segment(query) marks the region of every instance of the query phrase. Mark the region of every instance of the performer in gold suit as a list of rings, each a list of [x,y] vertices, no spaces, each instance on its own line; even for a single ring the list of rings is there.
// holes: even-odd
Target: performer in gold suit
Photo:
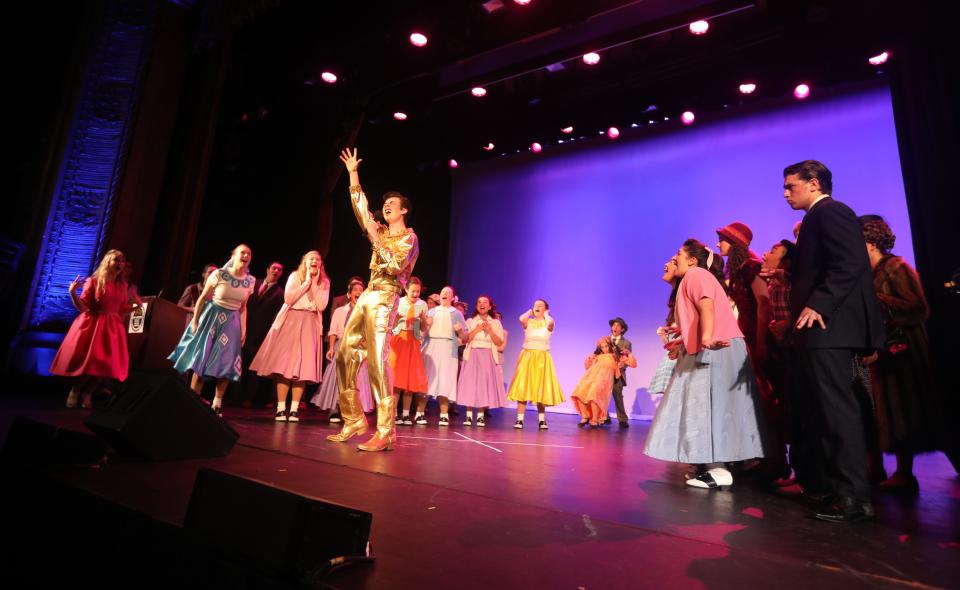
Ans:
[[[358,396],[357,375],[361,363],[366,360],[370,386],[377,405],[377,429],[375,434],[358,448],[364,451],[381,451],[393,449],[395,442],[395,423],[397,396],[393,390],[388,358],[391,330],[396,317],[398,300],[411,275],[419,253],[417,236],[404,222],[410,207],[409,199],[396,191],[384,194],[382,212],[386,227],[374,220],[359,181],[357,151],[348,148],[339,155],[349,174],[351,203],[357,220],[371,242],[372,254],[370,265],[371,273],[367,288],[359,297],[346,323],[336,362],[340,406],[343,422],[342,431],[326,438],[335,442],[344,442],[367,431],[368,427]]]

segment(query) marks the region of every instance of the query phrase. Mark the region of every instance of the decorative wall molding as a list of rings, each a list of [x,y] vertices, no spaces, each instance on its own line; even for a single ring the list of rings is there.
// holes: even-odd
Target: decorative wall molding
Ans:
[[[104,4],[89,45],[89,52],[57,182],[52,197],[35,273],[28,317],[29,326],[68,320],[76,316],[66,288],[74,277],[89,275],[106,248],[115,198],[125,159],[127,140],[135,119],[140,90],[159,9],[158,0],[110,0]]]

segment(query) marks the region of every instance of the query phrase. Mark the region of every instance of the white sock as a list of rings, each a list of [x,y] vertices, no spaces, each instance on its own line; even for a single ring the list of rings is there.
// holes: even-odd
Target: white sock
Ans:
[[[282,401],[284,402],[278,402],[277,405],[277,410],[278,412],[282,412],[286,411],[286,401]]]
[[[449,419],[449,417],[448,413],[441,413],[440,417]]]
[[[544,422],[545,420],[545,412],[542,411],[538,413],[538,415],[539,421]]]
[[[472,420],[473,418],[473,411],[469,409],[467,410],[466,411],[466,419],[468,420]]]
[[[517,421],[518,421],[522,422],[524,419],[524,414],[520,413],[518,413],[517,417]]]
[[[404,417],[409,417],[410,413],[410,411],[408,410],[403,410],[402,415]]]
[[[297,412],[298,410],[299,405],[300,401],[291,401],[290,406],[290,411],[293,412]]]
[[[211,408],[218,408],[222,406],[222,399],[221,397],[217,397],[215,396],[212,401],[211,404]]]

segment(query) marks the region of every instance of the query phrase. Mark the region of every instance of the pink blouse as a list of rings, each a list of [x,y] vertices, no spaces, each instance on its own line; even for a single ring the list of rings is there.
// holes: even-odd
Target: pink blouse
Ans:
[[[714,323],[713,340],[728,340],[734,338],[744,338],[738,325],[723,287],[709,271],[698,267],[693,267],[686,272],[680,284],[676,302],[677,318],[682,340],[687,353],[694,354],[701,351],[700,316],[697,304],[703,297],[712,299],[714,311]]]

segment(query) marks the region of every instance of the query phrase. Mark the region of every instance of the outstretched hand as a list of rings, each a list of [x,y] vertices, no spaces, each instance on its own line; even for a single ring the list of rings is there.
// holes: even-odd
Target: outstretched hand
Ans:
[[[363,160],[357,157],[357,149],[353,148],[352,153],[350,148],[345,148],[341,153],[339,157],[346,167],[348,172],[357,172],[359,165]]]

